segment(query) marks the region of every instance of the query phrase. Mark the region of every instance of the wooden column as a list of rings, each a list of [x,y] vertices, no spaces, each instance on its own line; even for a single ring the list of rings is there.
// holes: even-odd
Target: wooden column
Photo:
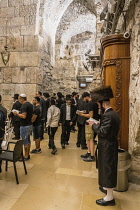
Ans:
[[[104,80],[104,85],[106,86],[110,85],[113,89],[114,97],[111,101],[111,105],[114,110],[117,111],[120,117],[121,121],[121,126],[119,136],[119,143],[120,147],[126,150],[128,150],[129,128],[129,93],[130,71],[130,39],[125,39],[122,34],[117,34],[119,35],[114,35],[108,36],[102,39],[101,42],[103,50],[103,58]]]

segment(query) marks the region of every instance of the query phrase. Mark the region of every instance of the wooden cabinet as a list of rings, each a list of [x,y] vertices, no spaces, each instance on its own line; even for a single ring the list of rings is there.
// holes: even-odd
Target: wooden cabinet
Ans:
[[[126,150],[128,150],[129,128],[129,93],[130,71],[130,39],[125,39],[122,34],[117,34],[119,35],[114,35],[108,36],[102,39],[101,42],[102,47],[103,51],[103,64],[104,84],[106,86],[110,85],[113,89],[114,97],[111,101],[111,105],[113,109],[117,111],[120,117],[121,121],[121,126],[119,136],[119,143],[120,147]]]

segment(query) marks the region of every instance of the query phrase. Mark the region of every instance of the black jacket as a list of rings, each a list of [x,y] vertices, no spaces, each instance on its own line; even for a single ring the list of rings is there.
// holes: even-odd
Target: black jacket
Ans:
[[[86,102],[81,99],[79,101],[78,100],[77,109],[81,111],[86,110],[86,104],[87,106]],[[87,119],[88,118],[78,115],[77,116],[77,122],[81,124],[85,124],[85,123]]]
[[[22,105],[19,101],[15,101],[13,105],[12,110],[15,109],[19,111],[20,111]],[[12,112],[9,114],[9,117],[13,118],[12,119],[12,121],[20,121],[20,119],[17,115],[16,117]]]
[[[65,125],[66,117],[66,104],[62,104],[60,110],[60,123],[62,123],[62,125]],[[72,121],[74,125],[75,124],[76,118],[76,107],[73,105],[71,105],[71,123]]]
[[[103,115],[100,122],[100,125],[94,124],[93,125],[93,129],[98,135],[98,159],[99,179],[99,184],[101,187],[112,188],[116,187],[117,181],[117,173],[118,153],[118,140],[117,138],[119,130],[120,124],[120,120],[118,114],[111,108],[107,110]]]
[[[58,98],[56,101],[56,108],[57,106],[60,110],[61,105],[65,103],[64,102],[61,98]]]
[[[47,112],[45,100],[41,97],[40,98],[40,104],[42,109],[41,118],[42,119],[44,119],[45,120]]]

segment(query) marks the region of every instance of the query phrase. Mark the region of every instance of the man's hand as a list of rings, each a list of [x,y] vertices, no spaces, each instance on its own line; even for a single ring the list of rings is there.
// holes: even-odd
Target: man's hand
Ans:
[[[18,116],[18,113],[15,111],[12,113],[16,116]]]
[[[73,125],[73,122],[68,123],[71,125]]]
[[[62,126],[62,123],[59,123],[60,126]]]
[[[91,126],[96,122],[88,120],[85,122],[87,122],[89,126]]]

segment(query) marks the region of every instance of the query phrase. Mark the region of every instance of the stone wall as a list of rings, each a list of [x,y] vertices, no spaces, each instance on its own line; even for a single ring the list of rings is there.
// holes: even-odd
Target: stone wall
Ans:
[[[126,10],[126,31],[131,32],[130,47],[131,64],[130,71],[130,87],[129,91],[130,101],[130,107],[129,126],[129,151],[132,156],[132,165],[131,169],[130,180],[133,182],[140,182],[140,163],[139,165],[140,157],[140,113],[139,115],[140,109],[140,57],[140,0],[127,0],[125,4],[125,6],[124,10]],[[118,30],[119,28],[121,32],[124,32],[124,21],[122,16],[121,15],[117,28]]]
[[[95,87],[99,86],[100,80],[100,69],[96,68],[94,72],[90,65],[88,68],[89,68],[88,72],[84,67],[82,62],[87,63],[86,59],[85,54],[90,48],[93,54],[95,53],[95,36],[93,33],[89,32],[84,32],[72,37],[71,38],[67,43],[67,44],[63,53],[63,57],[61,57],[61,47],[62,43],[57,42],[56,45],[56,60],[55,67],[53,71],[53,79],[51,80],[55,81],[55,83],[51,85],[55,91],[56,92],[58,92],[59,88],[60,88],[63,93],[66,94],[70,93],[74,91],[78,91],[80,94],[85,91],[89,91]],[[83,89],[79,88],[79,82],[77,78],[78,77],[83,75],[85,75],[84,80],[86,77],[86,75],[92,75],[93,79],[93,83],[87,83],[87,88]]]
[[[37,35],[35,35],[36,21],[37,0],[31,0],[33,1],[25,0],[1,0],[0,3],[0,51],[4,50],[4,46],[6,45],[6,41],[7,39],[8,50],[10,53],[10,58],[9,62],[6,67],[3,63],[1,56],[0,57],[0,92],[3,97],[3,102],[6,107],[10,109],[12,102],[12,96],[16,93],[26,93],[28,96],[28,100],[31,101],[35,93],[38,75],[39,51],[39,40]]]

